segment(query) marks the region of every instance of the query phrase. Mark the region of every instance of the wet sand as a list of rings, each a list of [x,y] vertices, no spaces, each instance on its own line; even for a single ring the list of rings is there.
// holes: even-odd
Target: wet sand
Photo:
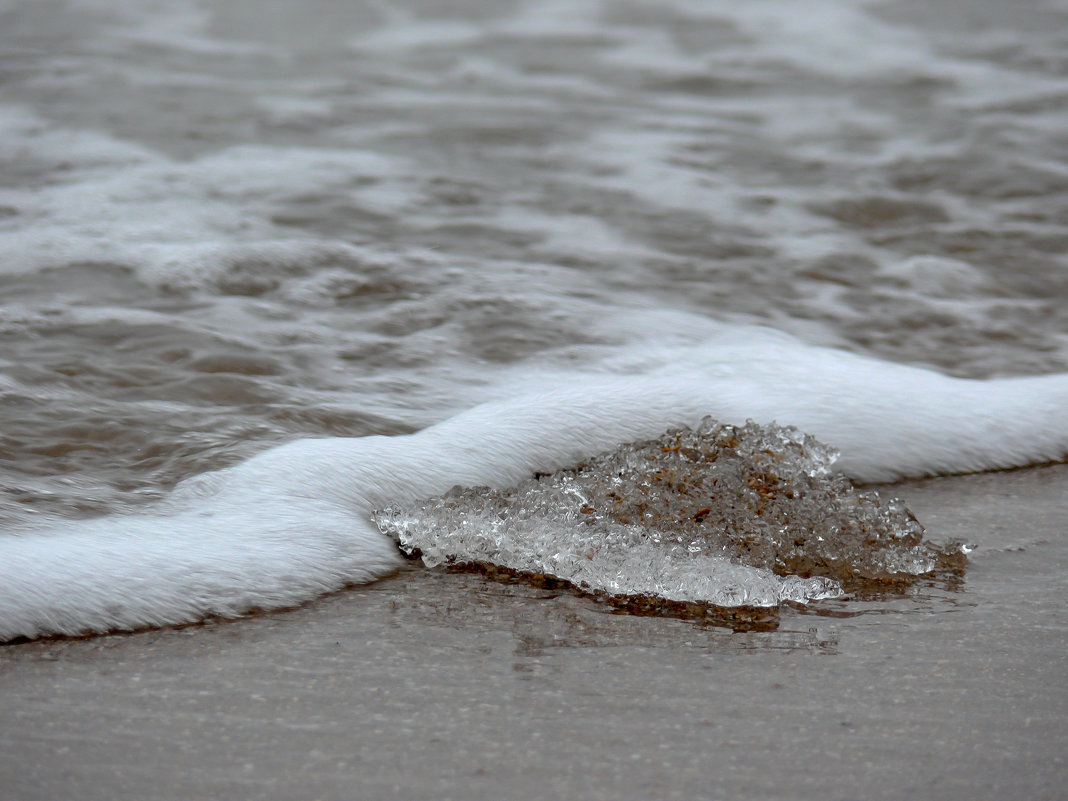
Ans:
[[[0,798],[15,800],[72,798],[87,799],[691,799],[696,798],[941,799],[1064,798],[1068,724],[1065,598],[1068,594],[1068,464],[1012,472],[938,479],[894,486],[937,540],[960,536],[979,545],[961,590],[922,586],[909,597],[861,604],[840,601],[782,613],[778,632],[736,634],[680,621],[613,615],[586,598],[412,568],[374,585],[344,592],[293,611],[233,622],[91,639],[31,643],[0,648]]]

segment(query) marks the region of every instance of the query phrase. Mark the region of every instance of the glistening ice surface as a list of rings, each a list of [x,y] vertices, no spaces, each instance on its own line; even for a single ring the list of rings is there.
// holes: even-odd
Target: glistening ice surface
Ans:
[[[584,591],[627,602],[649,599],[724,607],[777,605],[785,601],[804,602],[841,596],[845,590],[906,582],[941,566],[964,566],[959,545],[939,549],[923,540],[923,528],[899,500],[884,501],[874,491],[860,492],[845,478],[832,472],[835,451],[795,429],[749,423],[738,428],[706,418],[697,430],[672,430],[656,440],[625,445],[572,468],[538,476],[510,489],[456,488],[446,495],[413,505],[389,507],[375,517],[382,531],[396,538],[408,554],[419,553],[427,566],[483,565],[533,577],[561,579]]]

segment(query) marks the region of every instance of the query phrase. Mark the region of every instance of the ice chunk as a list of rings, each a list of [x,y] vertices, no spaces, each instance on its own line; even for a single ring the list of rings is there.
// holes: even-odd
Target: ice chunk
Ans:
[[[678,611],[690,607],[773,607],[785,602],[805,603],[876,585],[885,588],[909,582],[943,564],[964,565],[959,547],[941,550],[923,541],[923,528],[900,500],[883,501],[874,491],[860,491],[832,469],[836,452],[796,429],[750,423],[737,428],[706,418],[697,429],[672,430],[656,440],[626,445],[571,468],[533,478],[511,489],[461,488],[417,504],[391,507],[376,513],[376,522],[410,554],[420,554],[426,566],[478,566],[490,575],[518,575],[542,582],[560,581],[637,611]]]

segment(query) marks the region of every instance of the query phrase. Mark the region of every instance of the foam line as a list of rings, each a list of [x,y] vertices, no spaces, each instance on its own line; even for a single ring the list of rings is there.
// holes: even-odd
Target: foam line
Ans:
[[[1068,375],[977,381],[952,378],[927,370],[869,360],[851,354],[773,339],[735,347],[718,342],[681,351],[636,375],[554,374],[498,391],[498,397],[409,436],[301,440],[273,448],[227,470],[196,477],[179,486],[168,501],[152,512],[65,523],[55,529],[0,536],[0,639],[129,630],[292,606],[352,583],[366,582],[394,571],[400,560],[394,547],[369,521],[373,509],[448,491],[454,484],[509,486],[539,470],[553,470],[624,442],[652,437],[675,425],[696,424],[705,414],[733,424],[753,420],[796,426],[841,449],[840,467],[853,478],[872,482],[926,474],[996,469],[1065,458],[1068,453]]]

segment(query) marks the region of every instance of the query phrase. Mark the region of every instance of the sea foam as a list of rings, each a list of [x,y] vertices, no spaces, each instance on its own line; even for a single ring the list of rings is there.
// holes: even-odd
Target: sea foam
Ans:
[[[532,383],[497,389],[498,397],[411,435],[297,440],[263,452],[239,464],[180,485],[174,496],[151,512],[69,522],[0,539],[0,639],[132,629],[291,606],[350,583],[365,582],[392,571],[399,561],[395,546],[372,524],[372,511],[441,494],[456,485],[508,488],[537,473],[563,469],[624,443],[647,440],[672,427],[695,426],[708,414],[736,426],[748,419],[790,421],[839,448],[844,473],[863,480],[1015,466],[1068,456],[1068,375],[984,381],[954,379],[930,371],[874,361],[844,352],[805,346],[784,337],[753,337],[743,345],[714,341],[701,347],[676,349],[674,359],[642,374],[545,374],[536,389]]]

